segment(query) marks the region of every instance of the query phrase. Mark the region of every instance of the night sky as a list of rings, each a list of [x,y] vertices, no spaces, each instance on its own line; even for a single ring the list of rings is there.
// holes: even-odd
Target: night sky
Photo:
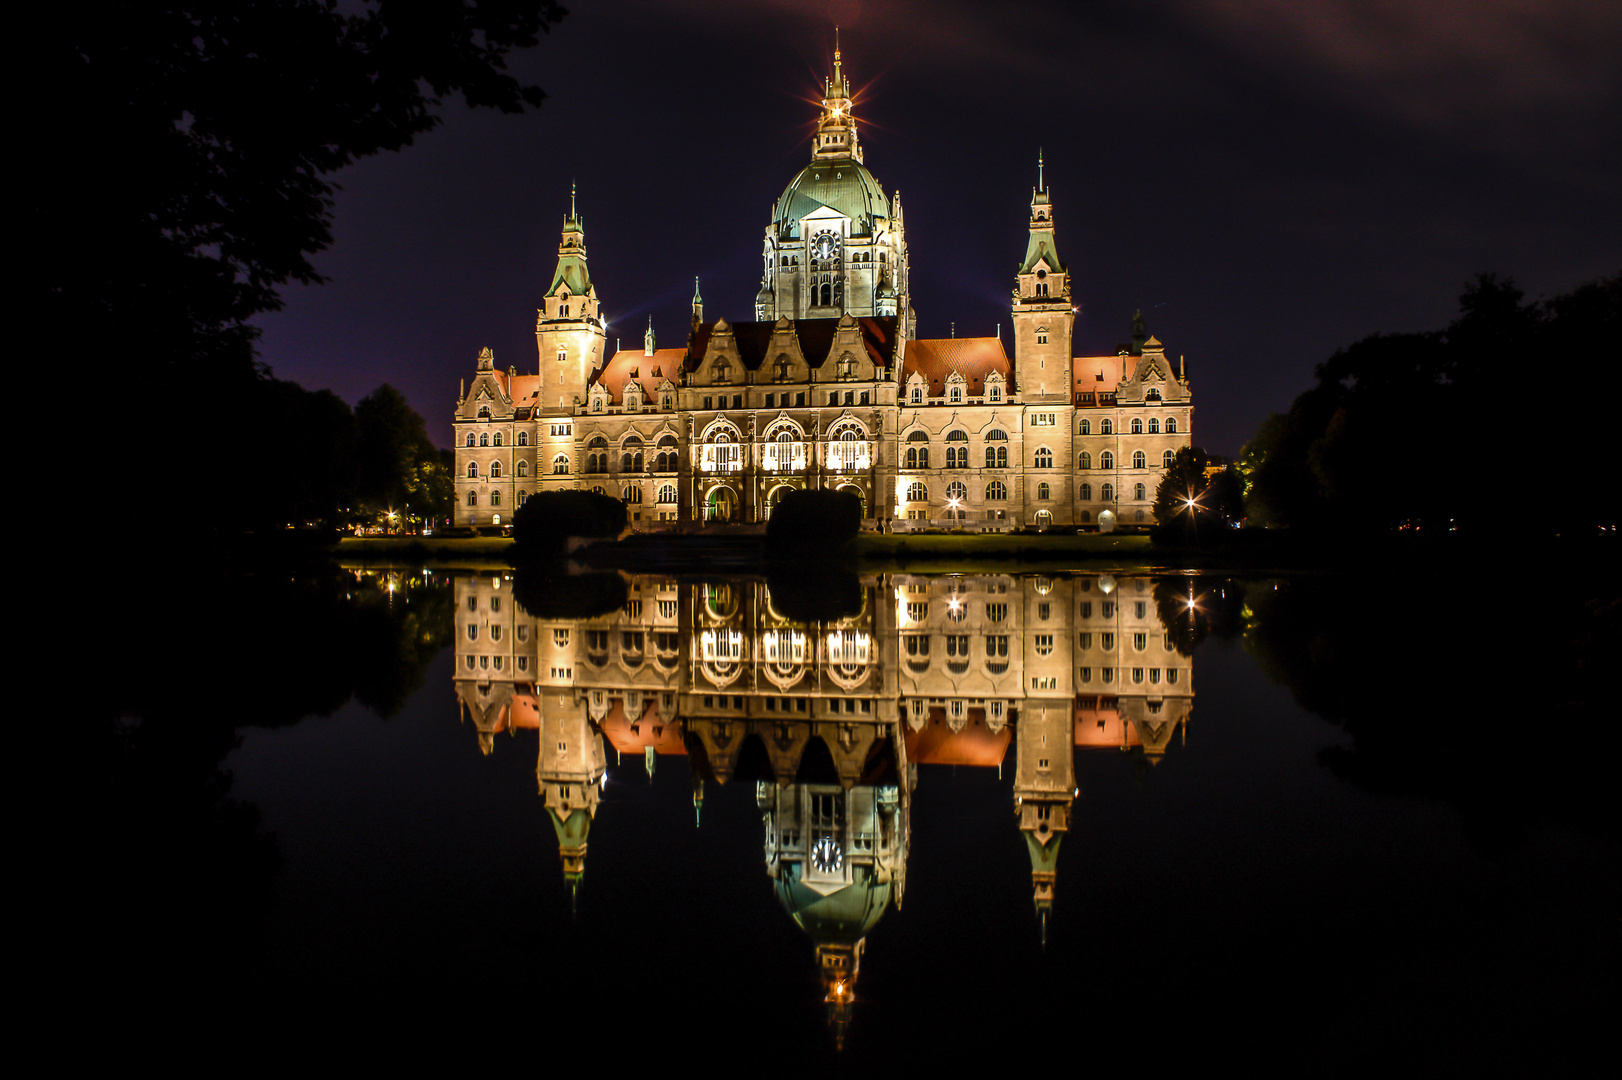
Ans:
[[[1234,454],[1268,412],[1285,408],[1332,350],[1372,332],[1441,328],[1466,278],[1483,269],[1511,275],[1535,298],[1622,270],[1622,12],[1616,0],[1148,0],[1060,4],[1011,3],[568,0],[572,13],[513,68],[550,94],[543,107],[517,118],[446,102],[444,125],[408,150],[371,159],[340,174],[334,245],[315,261],[330,283],[288,291],[285,311],[263,318],[262,355],[276,375],[356,401],[385,380],[401,388],[445,445],[458,384],[488,344],[501,365],[535,370],[534,318],[576,180],[593,279],[616,337],[638,346],[650,313],[662,347],[684,341],[693,275],[702,277],[707,318],[752,319],[763,230],[777,195],[804,164],[836,20],[869,171],[904,202],[919,336],[989,335],[1004,326],[1041,147],[1078,307],[1077,352],[1108,352],[1127,337],[1136,307],[1173,356],[1185,354],[1195,394],[1195,443]]]

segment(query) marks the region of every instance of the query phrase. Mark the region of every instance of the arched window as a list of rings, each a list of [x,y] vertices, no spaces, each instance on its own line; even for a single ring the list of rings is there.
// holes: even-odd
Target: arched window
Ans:
[[[482,447],[487,447],[489,444],[489,437],[488,433],[480,433],[479,444]]]
[[[1044,482],[1037,484],[1037,489],[1036,496],[1038,500],[1049,500],[1051,497],[1051,489],[1050,484]]]
[[[478,477],[478,468],[476,462],[469,462],[467,468],[467,478],[474,479]]]
[[[490,494],[490,505],[493,507],[497,507],[501,505],[501,497],[499,491],[492,491]]]
[[[1046,447],[1041,447],[1035,452],[1034,461],[1034,467],[1039,468],[1053,468],[1053,455],[1052,450]]]
[[[1083,510],[1079,516],[1079,521],[1082,523],[1090,523],[1091,519],[1091,515],[1089,511]],[[1086,677],[1086,673],[1091,669],[1084,669],[1084,678]]]
[[[1091,434],[1091,427],[1090,420],[1085,418],[1080,421],[1079,434],[1083,435],[1087,435]]]
[[[475,435],[473,432],[469,432],[466,437],[466,446],[470,448],[475,447],[476,443]]]
[[[528,444],[527,432],[521,431],[517,433],[517,445],[521,447],[529,445]]]
[[[1092,491],[1090,483],[1082,482],[1078,488],[1078,498],[1082,501],[1092,501]]]
[[[1004,501],[1007,497],[1007,490],[1005,485],[999,481],[994,481],[987,485],[986,494],[987,501]]]
[[[517,476],[521,478],[528,476],[528,461],[520,461],[517,463],[516,470]]]
[[[1100,499],[1104,502],[1114,502],[1114,495],[1113,484],[1106,483],[1101,486]]]
[[[921,403],[923,399],[923,391],[921,386],[912,386],[910,393],[910,399],[912,403],[917,404]]]
[[[1114,454],[1110,451],[1105,451],[1100,454],[1100,468],[1105,470],[1114,469]]]
[[[994,404],[1002,400],[1001,386],[994,383],[988,389],[988,400]]]
[[[469,490],[467,498],[467,505],[471,507],[477,506],[477,493]]]
[[[500,448],[503,444],[503,433],[497,431],[493,436],[493,445]]]
[[[568,456],[564,454],[557,454],[553,460],[553,475],[567,475],[569,472],[570,461]]]
[[[659,487],[657,497],[660,504],[674,505],[677,500],[677,490],[674,485],[666,484]]]
[[[1131,434],[1143,434],[1143,424],[1141,419],[1137,418],[1133,418],[1130,423],[1130,430]]]
[[[1092,458],[1089,452],[1084,451],[1079,455],[1078,462],[1078,468],[1084,470],[1088,470],[1092,468]]]
[[[955,500],[960,503],[967,499],[967,489],[965,484],[960,481],[954,481],[946,488],[946,496],[949,501]]]
[[[1148,421],[1148,434],[1160,434],[1160,422],[1158,418],[1150,418]]]
[[[947,447],[946,452],[947,456],[946,463],[946,468],[968,468],[968,437],[966,432],[961,430],[954,430],[946,434]]]
[[[498,460],[497,462],[491,462],[489,475],[493,479],[500,478],[502,469],[501,464]]]
[[[491,413],[489,407],[481,407],[478,413],[478,418],[480,419],[487,420],[491,418]]]
[[[1100,429],[1100,433],[1104,435],[1110,435],[1114,433],[1113,420],[1106,418],[1101,421]]]
[[[1177,420],[1174,418],[1167,418],[1165,424],[1165,432],[1168,434],[1176,434],[1178,430],[1177,425]]]
[[[608,470],[607,440],[602,436],[596,436],[588,443],[587,468],[587,473],[602,473]]]
[[[1143,451],[1139,450],[1133,452],[1132,459],[1132,467],[1135,469],[1141,469],[1146,467],[1146,456]]]
[[[1146,486],[1140,482],[1134,485],[1134,499],[1140,501],[1146,499]]]
[[[963,389],[960,385],[955,384],[951,386],[949,393],[949,400],[953,403],[961,403],[963,399]]]
[[[642,488],[638,485],[629,485],[624,488],[622,494],[622,500],[629,504],[641,504],[643,495]]]
[[[923,483],[914,482],[907,488],[906,501],[911,502],[927,502],[929,498],[927,488]]]
[[[1172,468],[1174,460],[1174,452],[1170,450],[1163,451],[1162,468],[1167,469]]]
[[[985,468],[1007,468],[1007,447],[987,445],[985,449]]]
[[[517,495],[517,506],[522,507],[527,502],[528,494],[526,490],[520,489]]]
[[[1151,388],[1146,394],[1146,401],[1153,403],[1158,403],[1162,400],[1162,396],[1159,390]]]

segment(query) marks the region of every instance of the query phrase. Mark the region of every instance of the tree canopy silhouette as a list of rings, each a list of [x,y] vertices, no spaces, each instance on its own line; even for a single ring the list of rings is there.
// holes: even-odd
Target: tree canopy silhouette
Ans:
[[[528,47],[565,13],[553,0],[426,0],[338,5],[327,0],[194,0],[170,4],[99,3],[49,6],[38,15],[50,87],[30,108],[49,173],[30,189],[30,222],[39,235],[24,286],[25,308],[92,344],[74,355],[79,372],[120,396],[114,423],[123,454],[149,464],[163,448],[155,407],[172,414],[198,404],[227,415],[264,387],[250,317],[280,307],[280,286],[321,281],[310,259],[332,242],[333,172],[369,155],[401,149],[438,124],[443,100],[459,94],[468,105],[517,112],[540,103],[545,94],[505,70],[512,51]],[[184,494],[163,510],[195,517],[216,513],[232,485],[229,477],[191,474]],[[126,468],[132,492],[148,486],[138,469]]]

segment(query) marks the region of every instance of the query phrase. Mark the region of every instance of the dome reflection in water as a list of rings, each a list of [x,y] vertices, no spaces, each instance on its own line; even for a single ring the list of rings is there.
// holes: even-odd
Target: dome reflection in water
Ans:
[[[641,762],[650,779],[663,758],[685,758],[692,775],[695,823],[701,820],[705,784],[753,783],[764,826],[764,865],[781,906],[809,938],[834,1042],[842,1046],[852,1017],[868,935],[887,913],[905,903],[912,802],[921,764],[1014,773],[1009,830],[1022,834],[1029,857],[1032,933],[1046,941],[1062,840],[1073,824],[1076,750],[1134,751],[1157,763],[1188,722],[1193,697],[1191,658],[1196,616],[1176,588],[1143,576],[876,576],[859,581],[860,605],[826,621],[797,621],[782,612],[760,580],[681,581],[650,576],[632,577],[623,606],[592,618],[537,618],[512,601],[510,579],[498,574],[456,580],[455,686],[461,714],[488,755],[499,733],[538,730],[537,786],[555,830],[564,880],[577,906],[610,760]]]

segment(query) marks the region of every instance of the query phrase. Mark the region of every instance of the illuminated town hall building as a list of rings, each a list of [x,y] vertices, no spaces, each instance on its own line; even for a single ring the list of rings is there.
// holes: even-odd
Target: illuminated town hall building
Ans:
[[[696,285],[688,340],[679,348],[657,348],[650,325],[643,347],[608,354],[603,308],[588,269],[583,224],[573,205],[563,228],[557,266],[537,316],[538,374],[521,375],[484,350],[456,405],[457,526],[499,526],[533,493],[559,489],[592,488],[624,499],[632,528],[646,530],[764,522],[785,491],[836,487],[859,495],[868,529],[1074,527],[1148,525],[1158,480],[1177,449],[1189,445],[1192,404],[1186,370],[1137,324],[1132,343],[1111,356],[1075,357],[1071,348],[1075,311],[1069,265],[1059,257],[1051,195],[1040,170],[1012,299],[1011,357],[1002,337],[917,339],[904,219],[900,196],[889,197],[865,166],[847,81],[836,53],[808,163],[785,188],[764,231],[762,280],[751,321],[706,321]]]
[[[1126,752],[1155,764],[1187,727],[1193,702],[1192,659],[1180,651],[1167,625],[1185,612],[1183,599],[1147,577],[1102,575],[1059,577],[882,575],[860,579],[860,611],[812,624],[785,616],[764,581],[683,582],[656,576],[632,576],[622,607],[588,618],[553,618],[529,613],[514,599],[511,573],[456,578],[454,683],[460,716],[488,755],[501,735],[538,732],[536,775],[571,893],[582,888],[593,822],[613,806],[601,797],[612,758],[653,775],[662,761],[693,776],[695,814],[701,813],[705,785],[751,783],[764,828],[764,870],[780,905],[810,939],[836,1039],[849,1021],[868,932],[906,897],[913,796],[922,766],[1013,770],[1007,837],[1019,836],[1029,856],[1034,921],[1044,940],[1056,895],[1061,839],[1078,828],[1075,754],[1090,751]]]

